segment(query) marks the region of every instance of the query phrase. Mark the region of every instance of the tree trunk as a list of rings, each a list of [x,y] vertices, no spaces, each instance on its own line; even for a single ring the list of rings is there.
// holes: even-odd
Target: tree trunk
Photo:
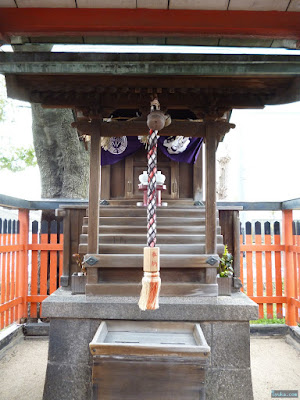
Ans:
[[[78,135],[76,129],[72,128],[71,124],[74,120],[72,111],[68,109],[44,109],[38,104],[32,104],[32,128],[34,145],[41,178],[41,194],[42,198],[80,198],[85,199],[88,197],[89,175],[89,152],[85,150],[84,143],[79,141]],[[54,210],[44,210],[42,213],[42,220],[48,221],[48,236],[50,233],[51,221],[56,220],[61,220],[61,218],[55,217]],[[50,265],[48,264],[47,272],[48,278],[48,291],[49,285]],[[59,276],[59,268],[57,265],[57,276]]]
[[[79,141],[76,129],[72,128],[71,124],[74,120],[72,111],[68,109],[44,109],[38,104],[32,104],[32,126],[34,145],[38,164],[40,170],[42,191],[41,192],[42,198],[82,198],[86,199],[88,196],[89,172],[89,152],[85,150],[84,144]]]

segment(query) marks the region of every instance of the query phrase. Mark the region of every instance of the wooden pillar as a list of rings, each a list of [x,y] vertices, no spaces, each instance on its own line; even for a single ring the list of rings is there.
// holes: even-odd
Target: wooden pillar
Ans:
[[[206,254],[216,254],[217,246],[216,229],[217,231],[216,222],[216,149],[217,141],[216,134],[213,123],[209,123],[211,124],[207,124],[206,130],[205,149],[205,163],[206,185]]]
[[[17,293],[17,297],[22,297],[22,303],[18,307],[18,320],[22,323],[22,319],[27,317],[27,306],[28,284],[28,247],[29,225],[29,209],[20,209],[19,212],[20,234],[19,235],[20,243],[23,247],[23,250],[20,252],[19,267],[18,287],[19,293]]]
[[[70,284],[70,264],[71,242],[71,229],[70,210],[60,209],[56,209],[55,214],[56,216],[63,217],[63,253],[63,270],[62,275],[60,278],[60,285],[63,287],[68,287]]]
[[[297,324],[295,310],[295,306],[292,304],[291,299],[295,298],[294,275],[293,257],[293,253],[290,248],[293,244],[293,233],[292,229],[293,219],[293,210],[283,210],[283,233],[285,248],[285,268],[284,272],[285,280],[285,290],[287,299],[286,310],[286,324],[289,326],[296,326]]]
[[[98,238],[99,234],[99,215],[101,179],[101,139],[100,134],[92,134],[91,137],[90,164],[90,170],[89,193],[89,205],[88,234],[88,254],[98,254],[99,250],[99,242]]]
[[[216,132],[214,128],[214,123],[209,123],[206,127],[205,152],[206,197],[206,254],[217,254],[217,237],[216,214],[216,148],[217,143]],[[211,284],[216,283],[217,265],[215,267],[206,269],[206,283]]]
[[[203,201],[203,147],[201,147],[198,157],[195,164],[194,163],[193,172],[193,189],[194,201]]]

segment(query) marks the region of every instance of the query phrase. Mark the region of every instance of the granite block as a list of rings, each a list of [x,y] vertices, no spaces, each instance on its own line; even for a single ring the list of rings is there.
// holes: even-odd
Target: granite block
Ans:
[[[67,363],[66,359],[66,363],[48,362],[44,390],[43,400],[84,400],[91,399],[91,387],[92,389],[91,380],[92,370],[90,366],[82,364],[78,364],[76,365]]]
[[[250,368],[250,332],[249,323],[245,322],[214,322],[212,325],[212,344],[211,352],[212,366],[220,368]]]
[[[253,396],[251,376],[251,372],[250,368],[244,369],[221,369],[209,368],[206,373],[206,400],[253,400]]]
[[[49,361],[54,362],[66,362],[67,359],[70,364],[85,363],[91,363],[91,358],[89,350],[89,343],[92,339],[95,331],[91,331],[91,320],[85,319],[58,319],[52,318],[50,325],[49,350]],[[96,321],[98,327],[101,321]]]

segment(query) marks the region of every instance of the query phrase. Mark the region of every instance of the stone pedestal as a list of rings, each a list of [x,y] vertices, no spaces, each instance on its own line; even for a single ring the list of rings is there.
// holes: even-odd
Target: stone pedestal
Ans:
[[[211,351],[206,377],[206,400],[253,400],[250,364],[250,339],[249,320],[257,318],[257,305],[242,293],[235,293],[230,297],[177,297],[160,298],[160,308],[155,311],[140,311],[137,304],[138,299],[133,297],[87,297],[83,295],[72,295],[70,290],[59,289],[43,302],[43,314],[51,319],[50,328],[49,355],[44,393],[44,400],[86,400],[92,398],[92,382],[91,378],[92,358],[89,349],[89,344],[93,338],[102,320],[179,321],[199,322]]]

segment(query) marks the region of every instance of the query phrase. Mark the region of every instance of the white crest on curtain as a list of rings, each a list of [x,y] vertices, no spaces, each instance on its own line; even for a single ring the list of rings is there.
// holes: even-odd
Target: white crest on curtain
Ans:
[[[185,151],[190,142],[190,141],[189,137],[179,136],[174,137],[173,135],[173,137],[169,137],[163,141],[165,142],[162,144],[166,147],[169,154],[177,154],[181,153]]]
[[[114,154],[120,154],[124,152],[126,150],[128,142],[126,136],[122,136],[124,137],[112,137],[110,138],[107,150],[111,153]]]

